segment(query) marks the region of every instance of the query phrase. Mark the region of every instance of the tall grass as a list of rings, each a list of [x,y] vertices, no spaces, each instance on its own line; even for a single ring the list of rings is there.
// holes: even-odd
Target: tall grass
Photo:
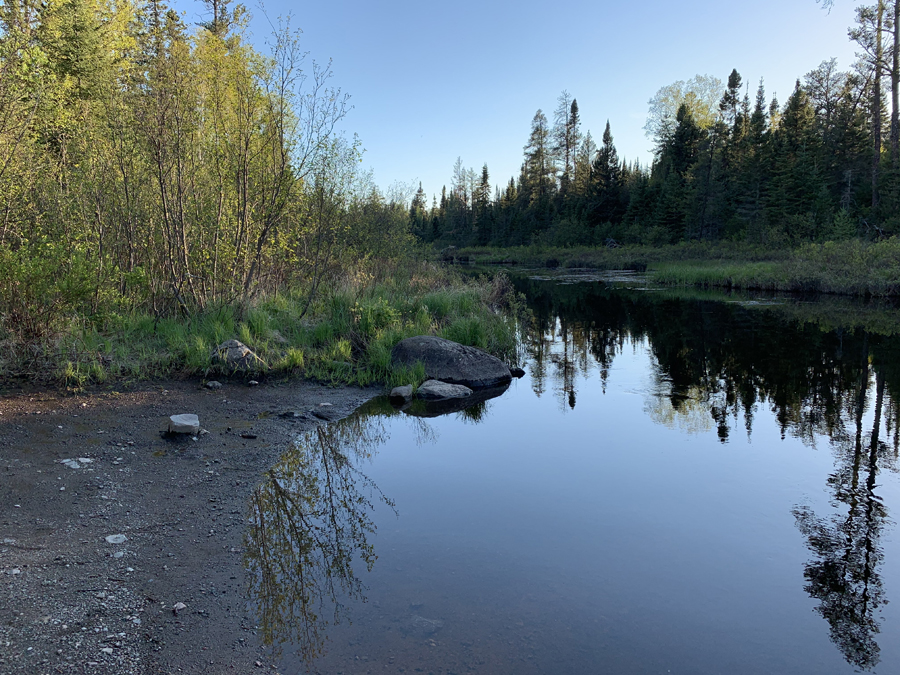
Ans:
[[[261,298],[249,308],[236,305],[217,306],[198,315],[174,318],[156,318],[142,314],[105,315],[102,321],[74,320],[66,331],[40,345],[44,358],[39,372],[27,375],[78,387],[89,383],[180,376],[218,377],[236,375],[210,359],[215,347],[227,339],[237,338],[255,352],[263,362],[262,373],[270,377],[298,376],[332,384],[389,385],[420,381],[425,374],[418,369],[396,369],[391,366],[390,351],[402,338],[423,334],[435,334],[484,349],[511,362],[516,361],[515,314],[520,305],[505,277],[466,279],[437,265],[409,262],[376,279],[362,275],[347,276],[321,292],[305,313],[306,295],[299,292]],[[0,373],[7,377],[26,374],[16,371],[16,362],[0,354]]]
[[[789,252],[789,256],[779,259],[760,262],[752,261],[696,261],[666,262],[653,265],[649,271],[652,279],[663,284],[824,293],[877,297],[890,297],[900,295],[900,239],[893,238],[881,242],[871,243],[854,240],[836,243],[808,244]]]

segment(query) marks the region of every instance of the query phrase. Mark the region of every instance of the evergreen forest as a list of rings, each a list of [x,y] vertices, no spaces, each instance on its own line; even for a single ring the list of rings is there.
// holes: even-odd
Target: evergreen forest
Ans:
[[[503,188],[492,188],[488,167],[468,169],[457,159],[450,184],[429,202],[420,185],[409,209],[413,232],[423,241],[462,246],[518,246],[535,244],[553,246],[637,244],[657,246],[688,241],[738,240],[767,249],[795,247],[808,242],[841,241],[856,237],[876,241],[900,233],[900,127],[898,123],[900,2],[879,2],[873,6],[859,6],[848,37],[858,45],[858,61],[843,72],[831,58],[800,78],[783,104],[767,95],[763,81],[750,85],[733,69],[725,81],[705,74],[662,87],[652,99],[645,130],[654,142],[654,159],[649,167],[619,157],[608,121],[599,141],[582,127],[577,99],[563,91],[551,116],[538,109],[531,122],[519,175],[510,178]]]

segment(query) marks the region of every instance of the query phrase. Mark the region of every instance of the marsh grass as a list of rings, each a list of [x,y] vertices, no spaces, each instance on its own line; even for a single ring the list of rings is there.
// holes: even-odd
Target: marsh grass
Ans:
[[[645,271],[652,280],[665,285],[789,291],[852,295],[868,297],[892,297],[900,295],[900,239],[893,238],[878,242],[867,242],[855,239],[838,242],[812,243],[792,249],[771,250],[736,242],[707,243],[693,242],[661,247],[576,248],[555,248],[534,246],[505,249],[475,248],[461,250],[458,255],[471,262],[487,264],[498,263],[571,268],[626,269]]]
[[[417,383],[425,376],[422,369],[392,368],[390,356],[392,347],[403,338],[423,334],[435,334],[484,349],[510,362],[516,362],[516,314],[522,306],[504,277],[468,279],[428,263],[409,263],[376,281],[363,275],[342,279],[321,292],[304,315],[306,296],[299,292],[262,298],[247,309],[236,305],[217,306],[192,316],[157,318],[143,314],[104,313],[102,320],[78,319],[37,347],[42,354],[42,366],[26,374],[32,379],[52,380],[70,387],[82,387],[90,383],[186,376],[209,378],[240,375],[213,363],[210,357],[218,344],[232,338],[242,341],[264,361],[263,374],[269,377],[297,376],[331,384],[386,385]],[[24,375],[16,372],[15,350],[0,351],[0,372],[7,376]]]
[[[658,283],[671,285],[771,290],[794,292],[839,294],[869,297],[892,297],[900,295],[900,240],[893,238],[882,242],[870,243],[853,240],[838,243],[808,244],[792,251],[787,258],[765,261],[685,261],[657,263],[648,270],[649,276]]]

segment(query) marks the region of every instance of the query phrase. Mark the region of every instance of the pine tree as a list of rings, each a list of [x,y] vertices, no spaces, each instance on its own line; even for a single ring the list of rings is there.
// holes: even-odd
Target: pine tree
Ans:
[[[531,130],[528,142],[524,148],[525,158],[523,167],[524,189],[529,194],[529,198],[532,203],[545,203],[552,193],[556,171],[553,155],[550,132],[546,117],[540,108],[535,114],[531,124]]]
[[[427,212],[427,198],[420,181],[418,188],[411,202],[409,211],[410,229],[415,235],[424,240],[429,241],[429,232]]]
[[[581,135],[580,128],[580,115],[577,100],[570,97],[567,91],[563,91],[558,99],[558,106],[555,113],[552,137],[554,158],[560,169],[560,196],[565,198],[570,188],[574,175],[575,169],[574,164]]]
[[[593,183],[593,205],[591,219],[596,225],[608,222],[614,223],[618,222],[623,214],[625,206],[622,202],[622,171],[616,148],[614,144],[609,121],[607,120],[601,143],[594,162],[592,171]]]
[[[825,185],[821,172],[821,141],[815,126],[815,112],[807,94],[798,81],[794,90],[785,107],[781,121],[774,138],[773,177],[769,203],[769,221],[783,230],[784,235],[794,242],[807,241],[815,238],[826,221],[830,222],[831,216],[822,202]]]
[[[491,194],[491,190],[488,167],[485,162],[482,169],[481,176],[476,189],[474,202],[476,234],[476,242],[480,245],[485,245],[490,241],[492,233]]]

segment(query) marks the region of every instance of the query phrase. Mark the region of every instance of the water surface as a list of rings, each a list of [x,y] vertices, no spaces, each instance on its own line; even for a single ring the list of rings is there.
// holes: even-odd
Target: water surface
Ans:
[[[518,279],[536,315],[522,341],[527,374],[502,395],[457,414],[422,418],[393,410],[383,399],[366,404],[354,417],[305,436],[273,467],[251,504],[245,556],[253,580],[251,596],[263,637],[279,653],[281,672],[364,673],[803,673],[900,672],[900,613],[888,601],[898,594],[900,559],[894,512],[900,498],[897,469],[900,380],[900,339],[892,335],[893,313],[768,298],[673,297],[618,276],[615,283],[567,279]]]

